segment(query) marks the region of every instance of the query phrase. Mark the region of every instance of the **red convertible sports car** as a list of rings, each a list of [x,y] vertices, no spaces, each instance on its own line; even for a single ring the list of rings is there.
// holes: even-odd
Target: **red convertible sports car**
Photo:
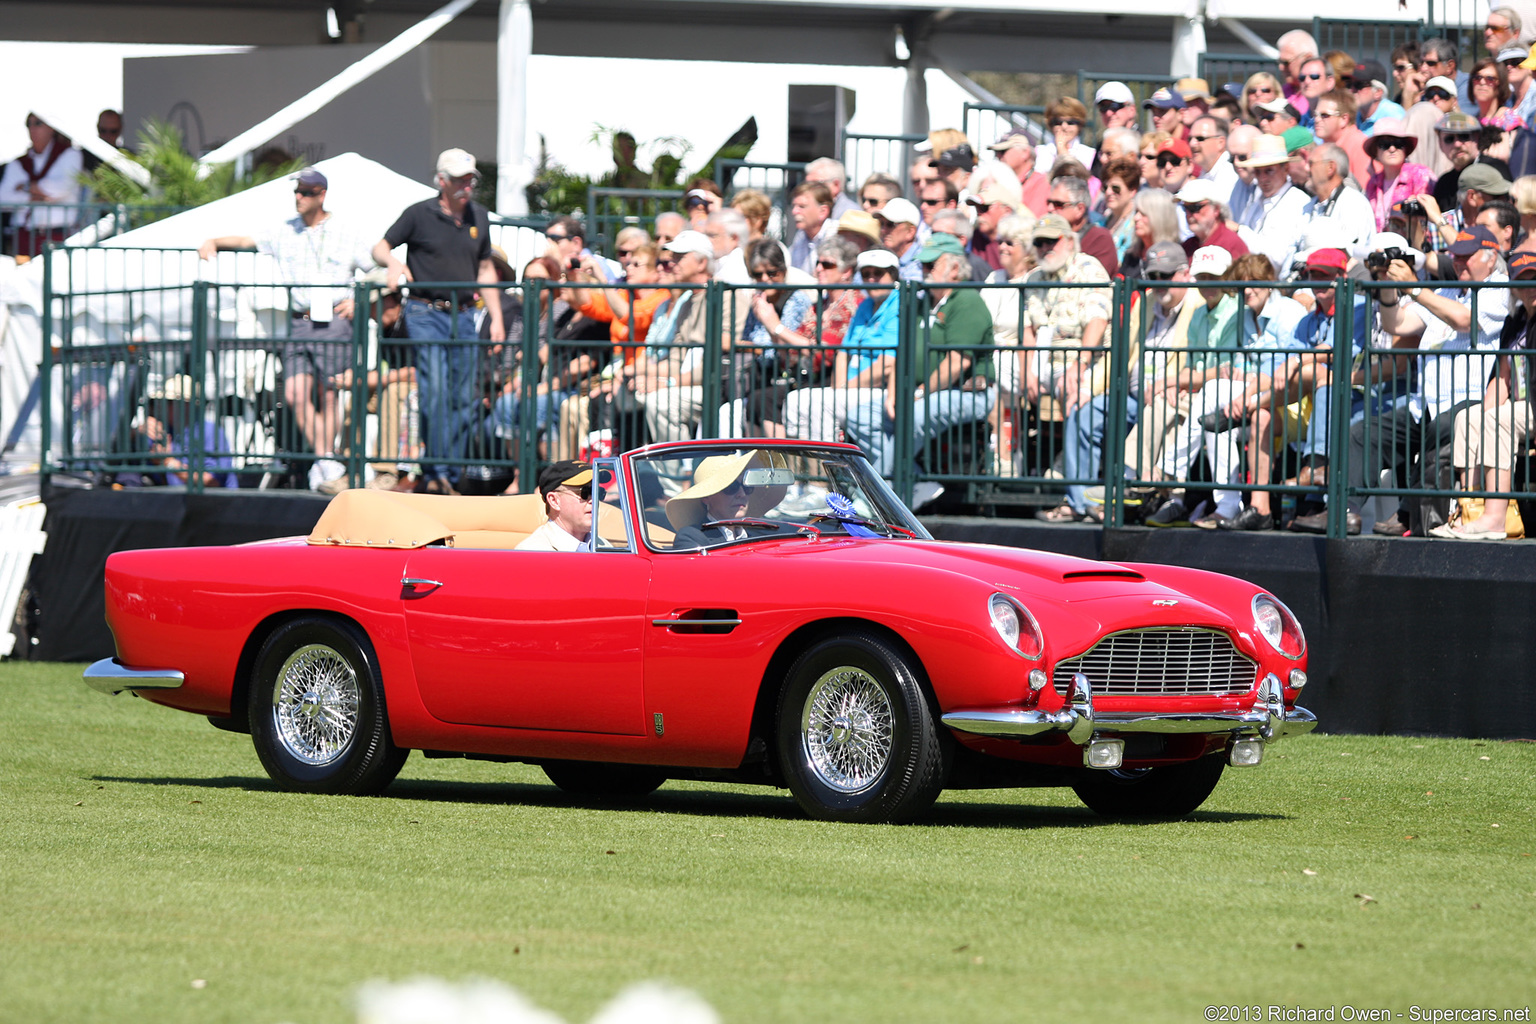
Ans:
[[[309,536],[226,547],[119,552],[106,563],[106,608],[118,655],[86,670],[89,685],[206,716],[218,727],[249,732],[266,771],[283,787],[307,792],[377,794],[393,780],[409,753],[537,763],[557,786],[593,798],[641,797],[672,777],[786,785],[809,815],[845,821],[906,821],[923,814],[945,787],[1068,786],[1101,815],[1151,818],[1187,815],[1209,796],[1226,765],[1258,765],[1268,742],[1312,729],[1316,717],[1293,702],[1306,682],[1306,642],[1293,614],[1272,595],[1239,579],[1177,566],[1103,563],[1026,550],[934,541],[851,445],[731,440],[658,445],[597,461],[589,488],[597,529],[578,552],[512,550],[544,520],[539,496],[455,497],[351,489],[334,498]]]

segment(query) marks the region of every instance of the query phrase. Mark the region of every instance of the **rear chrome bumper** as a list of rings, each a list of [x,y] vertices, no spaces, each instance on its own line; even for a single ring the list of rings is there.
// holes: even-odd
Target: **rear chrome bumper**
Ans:
[[[184,672],[174,669],[158,669],[134,668],[122,665],[114,658],[100,660],[89,666],[83,673],[84,680],[91,688],[110,695],[141,689],[174,689],[184,685]]]
[[[1097,733],[1208,734],[1229,734],[1235,736],[1257,736],[1267,741],[1307,733],[1317,726],[1316,716],[1303,707],[1285,708],[1281,681],[1271,673],[1261,682],[1254,706],[1249,711],[1234,713],[1121,714],[1095,712],[1090,682],[1080,673],[1074,679],[1067,707],[1057,712],[1012,709],[955,711],[942,715],[943,724],[959,732],[992,737],[1029,737],[1051,732],[1065,732],[1072,743],[1087,744]]]

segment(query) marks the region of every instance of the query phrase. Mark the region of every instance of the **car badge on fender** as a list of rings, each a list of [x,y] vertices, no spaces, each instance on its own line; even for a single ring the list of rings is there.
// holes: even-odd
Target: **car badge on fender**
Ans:
[[[1178,605],[1179,601],[1176,599],[1155,599],[1151,602],[1153,606],[1172,607]]]

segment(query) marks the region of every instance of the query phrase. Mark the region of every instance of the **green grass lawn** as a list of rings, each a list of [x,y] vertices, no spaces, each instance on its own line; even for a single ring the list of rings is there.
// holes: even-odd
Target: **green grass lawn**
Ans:
[[[1314,735],[1275,745],[1261,768],[1228,771],[1212,798],[1190,820],[1159,825],[1104,825],[1064,790],[983,791],[946,795],[923,824],[889,827],[808,822],[784,791],[671,782],[637,810],[600,809],[565,798],[534,767],[412,758],[383,798],[313,797],[275,791],[260,768],[247,737],[216,731],[201,718],[86,689],[75,665],[0,664],[0,1021],[169,1021],[322,1024],[351,1020],[351,991],[370,977],[495,977],[577,1023],[631,982],[656,978],[696,989],[729,1021],[1052,1021],[1073,1018],[1196,1022],[1207,1005],[1518,1007],[1532,1003],[1536,960],[1536,744]]]

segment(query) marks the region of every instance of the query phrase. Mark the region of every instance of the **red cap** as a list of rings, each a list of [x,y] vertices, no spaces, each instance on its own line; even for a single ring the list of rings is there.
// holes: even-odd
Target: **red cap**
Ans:
[[[1157,155],[1170,152],[1176,154],[1182,159],[1187,160],[1192,158],[1192,152],[1186,142],[1181,139],[1171,139],[1158,147]]]
[[[1307,256],[1305,266],[1310,267],[1319,267],[1340,270],[1346,269],[1348,259],[1347,255],[1342,249],[1334,248],[1319,248],[1314,250]]]

